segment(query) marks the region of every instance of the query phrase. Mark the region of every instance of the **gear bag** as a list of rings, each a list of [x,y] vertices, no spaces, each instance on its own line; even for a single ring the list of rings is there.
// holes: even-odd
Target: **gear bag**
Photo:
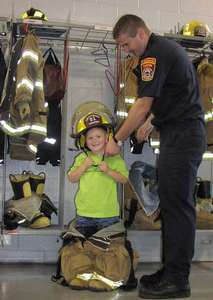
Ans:
[[[45,58],[47,56],[44,66],[43,74],[44,78],[44,88],[45,100],[49,102],[57,100],[61,100],[64,96],[65,92],[65,82],[61,65],[55,53],[52,48],[50,48],[44,53],[43,57]]]

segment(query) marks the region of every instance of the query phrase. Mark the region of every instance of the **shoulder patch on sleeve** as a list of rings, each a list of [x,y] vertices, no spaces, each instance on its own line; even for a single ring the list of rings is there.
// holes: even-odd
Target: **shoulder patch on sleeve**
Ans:
[[[141,61],[141,73],[142,81],[151,81],[153,79],[155,71],[156,63],[156,58],[152,57],[148,57],[142,60]]]

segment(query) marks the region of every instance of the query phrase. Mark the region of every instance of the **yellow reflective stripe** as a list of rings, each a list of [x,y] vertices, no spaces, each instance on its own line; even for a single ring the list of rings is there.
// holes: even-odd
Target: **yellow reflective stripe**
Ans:
[[[211,110],[206,112],[204,116],[205,121],[208,122],[212,120],[213,120],[213,109]]]
[[[24,50],[22,54],[21,59],[30,58],[37,63],[38,63],[38,54],[35,52],[31,50]]]
[[[3,120],[0,122],[2,129],[10,135],[21,135],[25,133],[31,132],[35,132],[44,135],[46,135],[47,131],[47,128],[45,126],[37,125],[24,125],[16,128],[12,126],[7,122]]]
[[[116,112],[117,116],[122,117],[127,117],[128,115],[128,113],[124,111],[118,111]]]
[[[129,104],[133,104],[135,102],[135,98],[125,98],[125,103]]]
[[[154,147],[159,147],[160,145],[160,144],[159,140],[155,140],[151,138],[150,141],[150,146],[156,148]]]
[[[54,145],[56,143],[56,139],[52,138],[46,138],[45,137],[44,142]]]
[[[203,159],[209,160],[208,159],[212,160],[213,158],[213,153],[211,152],[205,152],[203,155]]]
[[[117,281],[113,281],[95,272],[91,273],[86,273],[78,274],[77,273],[76,278],[81,279],[87,281],[91,280],[92,279],[98,280],[103,282],[109,286],[113,289],[115,289],[123,285],[124,281],[123,280]]]
[[[77,274],[76,278],[81,279],[87,281],[88,281],[92,278],[93,274],[94,273],[84,273],[82,274]]]
[[[17,84],[17,89],[22,88],[20,87],[24,86],[32,91],[33,91],[34,87],[33,82],[26,78],[24,78],[18,83]]]
[[[155,148],[154,150],[154,154],[159,154],[160,152],[159,148]]]
[[[31,144],[28,145],[30,151],[35,154],[36,152],[37,154],[37,147],[35,145]]]
[[[15,128],[13,127],[5,121],[3,120],[1,121],[0,122],[1,126],[2,124],[3,129],[4,129],[10,134],[22,134],[26,132],[30,129],[31,126],[30,125],[26,125]]]
[[[31,129],[34,131],[36,131],[46,133],[47,132],[47,128],[45,126],[37,125],[31,125]]]
[[[99,280],[103,282],[109,286],[113,289],[115,289],[123,285],[123,280],[117,281],[113,281],[103,276],[98,274],[99,273],[94,272],[92,278],[90,279],[94,279]]]
[[[40,88],[38,89],[43,89],[43,82],[39,80],[35,82],[35,87]]]

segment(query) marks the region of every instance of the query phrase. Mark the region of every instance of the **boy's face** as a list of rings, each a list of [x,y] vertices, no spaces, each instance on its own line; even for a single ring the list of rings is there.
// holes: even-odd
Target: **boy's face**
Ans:
[[[89,149],[94,153],[99,154],[103,154],[104,152],[107,141],[107,134],[105,130],[101,128],[91,128],[86,134],[86,144]]]

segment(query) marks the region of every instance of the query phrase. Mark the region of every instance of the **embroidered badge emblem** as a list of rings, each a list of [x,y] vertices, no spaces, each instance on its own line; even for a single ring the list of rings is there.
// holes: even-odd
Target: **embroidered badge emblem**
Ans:
[[[101,124],[101,117],[98,115],[94,113],[89,114],[85,119],[84,122],[86,127],[91,127],[89,126],[97,125]]]
[[[155,71],[156,63],[156,58],[151,57],[147,57],[141,61],[141,73],[142,81],[151,81],[153,79]]]

